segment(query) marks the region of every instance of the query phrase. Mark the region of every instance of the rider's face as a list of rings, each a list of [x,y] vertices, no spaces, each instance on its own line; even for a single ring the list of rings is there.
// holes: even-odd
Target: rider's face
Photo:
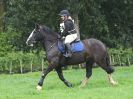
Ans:
[[[67,19],[67,16],[61,16],[61,20],[63,21]]]
[[[61,20],[64,21],[65,19],[65,17],[63,16],[61,16]]]

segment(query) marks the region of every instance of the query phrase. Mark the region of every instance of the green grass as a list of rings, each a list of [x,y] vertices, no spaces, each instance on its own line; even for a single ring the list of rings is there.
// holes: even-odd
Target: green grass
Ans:
[[[118,68],[117,66],[115,73],[113,74],[113,78],[119,82],[119,85],[115,86],[110,85],[109,81],[108,83],[107,75],[101,68],[93,69],[93,74],[88,84],[85,88],[79,88],[80,81],[84,78],[85,72],[85,70],[84,69],[74,70],[68,70],[64,71],[64,75],[67,80],[73,83],[74,87],[73,88],[69,88],[64,85],[64,83],[59,80],[57,75],[56,72],[52,72],[46,77],[42,92],[38,92],[35,88],[40,77],[41,72],[30,73],[24,74],[19,74],[9,75],[1,74],[0,77],[0,99],[133,99],[133,66],[129,67],[123,67],[125,68],[120,67]]]

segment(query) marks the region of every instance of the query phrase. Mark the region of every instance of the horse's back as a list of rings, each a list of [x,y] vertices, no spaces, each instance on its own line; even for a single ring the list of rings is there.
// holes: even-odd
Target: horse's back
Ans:
[[[100,48],[104,50],[106,50],[106,47],[104,43],[99,40],[92,38],[88,39],[85,39],[84,42],[87,42],[90,49],[91,48],[95,48],[93,47],[97,48]]]
[[[89,55],[94,58],[99,58],[100,59],[106,55],[107,53],[107,49],[103,42],[102,42],[99,40],[92,38],[88,39],[83,40],[86,50]]]

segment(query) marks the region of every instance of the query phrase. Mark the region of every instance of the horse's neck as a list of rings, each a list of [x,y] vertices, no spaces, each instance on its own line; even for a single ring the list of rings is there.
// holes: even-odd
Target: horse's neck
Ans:
[[[48,31],[50,32],[45,32],[45,38],[44,36],[45,39],[43,41],[43,45],[46,52],[47,53],[54,47],[58,40],[59,36],[59,34],[54,32]]]
[[[56,44],[57,43],[57,39],[55,38],[53,39],[49,40],[51,39],[45,39],[43,43],[44,48],[47,54]]]

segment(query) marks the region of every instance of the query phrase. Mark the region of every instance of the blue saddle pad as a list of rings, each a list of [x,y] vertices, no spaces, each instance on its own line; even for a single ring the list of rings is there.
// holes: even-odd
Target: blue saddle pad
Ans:
[[[78,42],[73,42],[71,45],[71,51],[74,52],[80,52],[84,50],[84,45],[82,41],[76,41]],[[59,50],[63,53],[65,53],[65,45],[60,41],[58,41],[58,46]]]

